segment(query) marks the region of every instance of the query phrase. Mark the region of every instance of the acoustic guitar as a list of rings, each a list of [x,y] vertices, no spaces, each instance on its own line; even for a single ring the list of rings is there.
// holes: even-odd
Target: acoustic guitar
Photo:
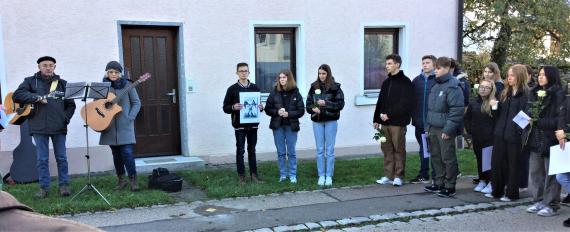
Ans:
[[[13,92],[9,92],[6,97],[6,101],[7,103],[5,107],[6,114],[15,113],[15,116],[10,120],[10,124],[17,125],[21,125],[27,118],[33,114],[35,107],[36,103],[22,104],[16,103],[12,100]],[[53,99],[63,99],[66,93],[59,91],[53,91],[46,95],[42,96],[43,98],[48,99],[48,98]]]
[[[142,76],[138,80],[124,88],[117,96],[109,91],[107,98],[93,101],[87,104],[82,108],[80,112],[81,116],[87,125],[94,130],[98,132],[103,131],[108,128],[111,123],[116,115],[122,112],[122,108],[117,104],[121,98],[129,92],[133,88],[149,79],[151,76],[148,72]]]

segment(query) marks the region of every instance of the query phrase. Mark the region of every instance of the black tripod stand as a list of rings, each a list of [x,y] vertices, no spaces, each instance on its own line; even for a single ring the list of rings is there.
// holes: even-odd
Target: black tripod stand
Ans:
[[[86,103],[87,99],[106,99],[109,91],[110,83],[95,83],[87,84],[84,82],[80,83],[68,83],[66,87],[66,99],[81,99],[84,104],[82,111],[86,111]],[[74,195],[70,201],[72,201],[76,198],[81,194],[89,190],[94,190],[110,207],[111,205],[109,202],[92,183],[90,167],[89,141],[87,120],[88,112],[82,112],[85,116],[85,124],[84,124],[86,139],[86,158],[88,173],[88,182],[78,193]],[[69,91],[69,97],[67,96]]]

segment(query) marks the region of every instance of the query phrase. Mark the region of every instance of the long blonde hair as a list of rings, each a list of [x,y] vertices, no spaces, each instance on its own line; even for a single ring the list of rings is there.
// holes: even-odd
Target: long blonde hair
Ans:
[[[528,76],[527,70],[525,65],[517,64],[515,64],[509,68],[509,71],[512,71],[516,79],[516,82],[514,87],[509,85],[508,82],[508,72],[507,75],[507,82],[506,86],[502,92],[501,97],[501,102],[505,102],[509,95],[509,94],[513,94],[513,93],[522,91],[524,92],[528,92],[529,88],[527,84]]]
[[[481,96],[482,101],[481,108],[481,112],[484,113],[485,113],[492,117],[491,106],[491,100],[497,100],[495,99],[496,91],[496,87],[494,83],[494,82],[488,80],[484,80],[480,81],[480,85],[481,85],[485,82],[490,83],[491,87],[491,91],[489,95],[485,97]],[[478,87],[481,88],[481,87],[482,86]]]
[[[296,82],[294,78],[293,73],[288,69],[284,69],[279,72],[276,78],[276,82],[275,86],[277,90],[277,91],[281,92],[282,91],[289,91],[294,89],[297,87]],[[280,74],[285,74],[283,75],[287,76],[287,82],[285,86],[286,87],[282,87],[279,81],[280,77],[279,78]]]

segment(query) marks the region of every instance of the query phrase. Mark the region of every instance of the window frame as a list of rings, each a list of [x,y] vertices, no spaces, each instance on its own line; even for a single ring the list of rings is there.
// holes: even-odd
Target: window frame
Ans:
[[[262,27],[254,27],[254,31],[253,35],[254,41],[253,40],[254,48],[253,52],[254,58],[254,70],[249,70],[256,74],[257,64],[257,48],[255,40],[257,33],[268,34],[291,34],[292,38],[291,37],[290,56],[291,70],[295,77],[296,81],[298,81],[297,68],[297,27],[278,27],[264,26]],[[257,76],[258,75],[254,75],[254,83],[258,83]],[[269,42],[269,38],[266,38],[265,43],[271,45]],[[262,95],[267,95],[270,93],[261,91]]]
[[[364,28],[364,36],[372,34],[392,35],[392,41],[393,45],[392,47],[392,51],[390,54],[396,53],[397,55],[399,52],[399,33],[400,29],[398,28]],[[364,64],[362,68],[364,84],[363,89],[365,95],[374,95],[378,96],[380,91],[380,89],[366,89],[365,82],[366,84],[366,74],[364,70]],[[362,41],[364,46],[363,47],[364,51],[365,50],[364,45],[365,47],[364,41]],[[364,58],[364,53],[363,55],[363,60]]]

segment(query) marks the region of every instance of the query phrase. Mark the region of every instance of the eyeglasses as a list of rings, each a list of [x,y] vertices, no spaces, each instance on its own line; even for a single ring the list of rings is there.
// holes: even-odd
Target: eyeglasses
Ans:
[[[492,90],[492,87],[482,86],[481,85],[480,89],[487,90]]]

